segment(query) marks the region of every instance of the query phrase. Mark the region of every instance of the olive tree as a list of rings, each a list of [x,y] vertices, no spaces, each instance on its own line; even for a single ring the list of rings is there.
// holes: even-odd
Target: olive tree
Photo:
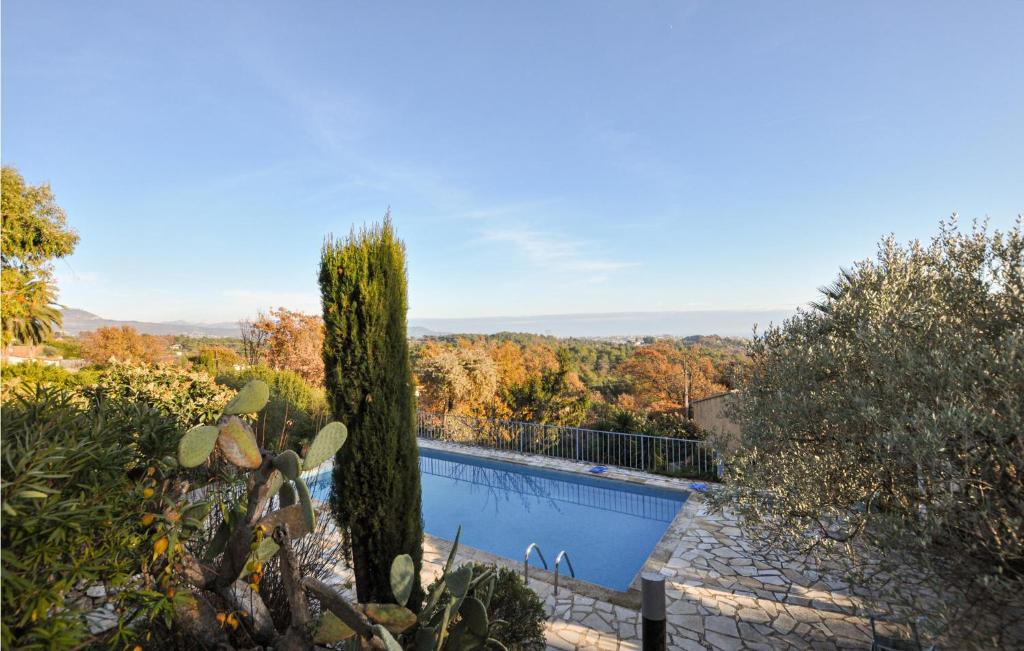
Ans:
[[[876,259],[858,262],[821,291],[821,299],[786,322],[756,335],[751,345],[752,372],[735,415],[742,425],[742,446],[729,458],[726,488],[712,499],[718,507],[731,509],[764,543],[840,562],[859,589],[915,614],[927,614],[945,625],[946,634],[966,645],[1003,645],[1018,634],[1024,581],[1024,250],[1020,218],[1008,232],[991,231],[982,223],[965,233],[953,218],[930,243],[899,244],[891,237],[881,242]]]

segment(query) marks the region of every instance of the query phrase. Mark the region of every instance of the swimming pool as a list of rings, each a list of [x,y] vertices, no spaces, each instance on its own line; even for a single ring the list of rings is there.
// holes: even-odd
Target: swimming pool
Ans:
[[[599,477],[526,466],[437,450],[420,448],[420,459],[424,529],[431,535],[451,541],[462,525],[460,543],[520,562],[529,543],[538,543],[552,571],[557,554],[565,549],[579,579],[625,592],[688,497],[686,492],[656,488]],[[314,496],[325,500],[329,491],[329,471],[310,482]],[[542,566],[534,555],[530,565]],[[560,572],[569,575],[564,564]]]
[[[521,559],[529,543],[538,543],[552,570],[557,552],[566,550],[579,579],[621,591],[625,591],[688,497],[686,492],[659,489],[608,479],[532,467],[430,449],[420,449],[424,528],[431,535],[450,540],[462,525],[461,543],[511,559]],[[560,572],[568,575],[564,564]],[[540,564],[535,557],[530,564]]]

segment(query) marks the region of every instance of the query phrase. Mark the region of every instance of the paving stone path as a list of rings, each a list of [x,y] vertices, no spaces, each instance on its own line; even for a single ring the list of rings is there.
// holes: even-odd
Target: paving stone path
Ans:
[[[870,649],[869,623],[857,614],[860,604],[843,582],[820,571],[811,563],[762,556],[729,516],[708,514],[701,494],[693,492],[644,567],[644,571],[665,575],[670,649],[725,651],[745,649]],[[576,582],[554,595],[549,574],[531,571],[530,587],[542,597],[550,615],[546,630],[548,649],[568,650],[583,649],[615,650],[640,649],[640,618],[637,608],[622,604],[638,603],[637,593],[617,595]],[[450,548],[449,542],[426,536],[422,580],[426,586],[439,575]],[[496,451],[460,448],[462,452],[584,473],[587,465],[545,458],[520,456]],[[615,469],[606,473],[610,477],[665,487],[686,488],[688,482]],[[521,561],[505,559],[473,549],[460,547],[458,559],[494,562],[521,570]],[[351,581],[351,572],[341,565],[336,568],[336,580],[341,586]],[[454,449],[451,445],[422,441],[420,446]]]

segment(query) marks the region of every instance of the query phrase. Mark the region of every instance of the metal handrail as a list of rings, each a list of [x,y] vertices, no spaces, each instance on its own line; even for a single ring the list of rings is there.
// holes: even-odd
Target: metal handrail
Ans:
[[[417,434],[420,438],[481,446],[510,452],[539,455],[595,464],[609,465],[649,472],[673,474],[682,471],[697,473],[716,474],[720,472],[720,457],[708,441],[633,433],[627,433],[522,421],[480,418],[455,414],[438,414],[417,411]]]
[[[532,551],[535,551],[543,564],[545,570],[549,569],[539,546],[537,543],[531,543],[527,548],[524,557],[524,583],[528,583],[528,576],[529,558]]]
[[[568,565],[572,577],[575,578],[575,572],[570,558],[566,550],[561,550],[557,556],[555,562],[555,568],[554,573],[555,577],[554,584],[554,594],[558,595],[559,575],[559,568],[561,560],[564,558]]]

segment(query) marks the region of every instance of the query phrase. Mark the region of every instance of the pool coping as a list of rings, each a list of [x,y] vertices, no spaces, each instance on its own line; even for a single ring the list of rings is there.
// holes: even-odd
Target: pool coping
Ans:
[[[640,590],[641,578],[646,572],[668,576],[673,573],[664,571],[681,533],[689,527],[694,516],[704,504],[701,494],[687,487],[691,480],[665,477],[609,466],[602,478],[687,493],[687,498],[624,592],[564,575],[559,575],[559,586],[579,595],[636,610],[640,608],[641,595]],[[418,439],[418,447],[487,459],[498,460],[536,468],[590,475],[589,470],[593,464],[535,455],[530,455],[426,439]],[[459,543],[459,547],[488,562],[519,570],[523,567],[522,562]],[[530,565],[529,577],[554,585],[554,572]],[[425,533],[425,538],[451,544],[451,540]]]

